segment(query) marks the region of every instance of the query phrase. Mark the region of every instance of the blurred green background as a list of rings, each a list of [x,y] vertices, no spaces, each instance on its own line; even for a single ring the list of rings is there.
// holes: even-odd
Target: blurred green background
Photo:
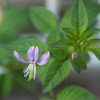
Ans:
[[[37,37],[37,38],[45,43],[49,33],[45,33],[38,31],[32,23],[30,17],[30,8],[36,6],[41,6],[45,7],[46,6],[48,8],[46,5],[47,0],[0,0],[0,100],[40,100],[40,99],[40,98],[49,97],[49,95],[47,94],[43,94],[42,91],[42,85],[38,78],[37,77],[35,81],[33,80],[28,82],[26,77],[24,79],[23,70],[26,66],[27,68],[27,64],[22,64],[14,62],[10,54],[12,53],[9,48],[17,39],[22,39],[25,37]],[[55,89],[55,92],[59,91],[60,88],[65,85],[70,85],[72,84],[79,85],[89,90],[95,95],[99,97],[100,97],[100,65],[99,61],[97,61],[95,57],[89,53],[90,57],[91,57],[90,60],[91,61],[88,65],[88,70],[81,72],[83,73],[77,74],[72,68],[72,70],[68,78],[60,85]],[[100,17],[97,18],[100,12],[100,6],[99,4],[100,0],[83,0],[87,3],[85,3],[88,14],[89,20],[89,27],[94,26],[100,28]],[[66,11],[67,17],[68,15],[67,20],[62,20],[63,23],[64,21],[66,25],[66,22],[69,28],[70,24],[68,22],[70,19],[71,8],[74,2],[74,0],[56,0],[56,2],[60,2],[58,4],[60,3],[59,8],[58,7],[55,11],[55,13],[57,9],[57,13],[56,17],[58,18],[59,22],[61,18],[64,17],[63,15]],[[21,49],[20,44],[18,49]],[[41,100],[47,100],[46,98],[45,99],[41,99]],[[61,23],[62,27],[64,24],[64,23],[63,24]],[[53,7],[51,4],[51,8]],[[28,41],[26,41],[26,45]],[[16,43],[15,48],[17,44],[18,43]],[[9,52],[6,51],[10,50],[9,51]],[[100,38],[100,35],[98,35],[99,36]],[[37,45],[39,44],[38,42]]]

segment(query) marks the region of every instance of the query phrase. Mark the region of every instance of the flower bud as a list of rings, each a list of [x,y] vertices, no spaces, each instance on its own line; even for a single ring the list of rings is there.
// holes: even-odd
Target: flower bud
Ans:
[[[76,52],[73,52],[72,55],[72,60],[74,60],[78,57],[77,56]]]

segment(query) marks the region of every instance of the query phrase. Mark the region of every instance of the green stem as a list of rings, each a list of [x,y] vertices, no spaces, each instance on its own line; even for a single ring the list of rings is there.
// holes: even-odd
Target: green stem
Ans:
[[[49,93],[53,100],[56,100],[56,97],[53,91],[54,90],[50,90]]]

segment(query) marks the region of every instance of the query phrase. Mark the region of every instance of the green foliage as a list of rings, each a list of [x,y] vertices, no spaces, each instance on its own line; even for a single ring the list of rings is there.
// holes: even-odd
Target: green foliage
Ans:
[[[66,36],[70,39],[75,39],[76,38],[77,40],[77,34],[73,29],[69,28],[63,28],[64,32],[65,32],[65,36]]]
[[[70,60],[73,67],[77,72],[81,72],[82,70],[86,70],[87,68],[86,64],[83,58],[81,57],[83,56],[77,55],[77,57],[74,61]]]
[[[16,33],[24,26],[28,23],[29,18],[28,9],[26,8],[20,8],[12,7],[14,8],[9,8],[6,14],[5,15],[5,16],[1,24],[0,25],[0,42],[5,42],[3,43],[7,42],[6,43],[12,40],[15,40],[17,38],[17,34]]]
[[[93,28],[86,30],[81,36],[81,41],[85,41],[92,38],[93,36],[100,32],[100,29],[94,28]]]
[[[94,46],[90,47],[89,46],[89,51],[92,52],[100,61],[100,47]]]
[[[72,24],[74,28],[74,31],[73,29],[68,27],[68,29],[65,25],[66,28],[63,28],[64,33],[64,34],[66,38],[67,39],[63,39],[55,42],[50,45],[51,47],[56,48],[65,48],[73,47],[76,52],[78,51],[79,52],[86,53],[88,50],[87,46],[93,45],[94,44],[99,43],[99,39],[89,40],[90,39],[96,34],[99,32],[100,32],[100,29],[93,28],[89,29],[87,29],[88,23],[88,19],[86,10],[84,5],[82,1],[83,0],[77,0],[73,8],[71,20]],[[82,57],[80,57],[83,56],[84,56],[84,54],[80,54],[82,55],[80,56],[79,55],[78,57],[75,61],[71,61],[74,68],[79,72],[82,70],[88,68],[86,67],[86,63],[84,62],[87,62],[83,60]],[[65,24],[64,23],[63,25],[64,21],[61,22],[62,27],[64,27]],[[65,15],[63,20],[65,20],[65,16],[67,19],[68,15]],[[80,61],[82,64],[77,63]],[[56,49],[55,50],[55,52],[53,54],[55,53],[56,55]],[[70,54],[68,57],[69,57],[72,55]],[[66,53],[65,54],[66,56]]]
[[[74,48],[73,47],[70,47],[66,48],[58,48],[51,50],[51,57],[52,57],[57,60],[59,61],[63,61],[67,59],[69,59],[70,55],[74,52]]]
[[[81,43],[79,36],[86,30],[88,24],[88,20],[87,15],[83,2],[81,0],[77,0],[77,1],[74,6],[73,8],[71,20],[73,26],[75,30],[74,30],[70,28],[65,28],[63,29],[65,33],[66,39],[60,40],[56,42],[51,44],[50,46],[55,48],[59,48],[74,47],[76,51],[77,47],[80,51],[82,47],[83,42],[82,44],[83,40]]]
[[[68,59],[68,53],[69,55],[68,48],[63,49],[65,48],[62,49],[55,49],[51,51],[51,57],[52,57],[57,60],[61,60],[60,61]]]
[[[62,30],[58,28],[56,29],[51,32],[50,33],[50,34],[47,39],[47,44],[50,44],[64,38],[64,34]]]
[[[73,41],[69,39],[64,39],[60,40],[49,45],[52,47],[55,48],[62,48],[73,47],[75,45],[74,41]]]
[[[0,75],[0,96],[4,96],[8,95],[12,88],[12,74],[11,76],[8,72],[7,74]]]
[[[72,8],[71,8],[67,10],[64,14],[63,18],[61,19],[60,26],[63,28],[67,27],[70,28],[72,27],[71,22],[71,16]]]
[[[85,54],[81,54],[82,58],[84,59],[85,63],[88,63],[90,61],[90,57],[88,53],[83,53]]]
[[[88,16],[88,21],[89,27],[92,23],[93,25],[93,23],[95,20],[97,15],[99,14],[100,10],[100,5],[99,4],[91,3],[86,3],[85,5]],[[71,16],[72,8],[71,8],[67,9],[67,10],[64,14],[62,20],[61,18],[60,26],[63,28],[67,27],[68,28],[72,28],[71,21]]]
[[[61,62],[54,61],[50,66],[48,69],[47,74],[46,72],[45,82],[44,83],[43,92],[47,92],[51,90],[51,89],[55,87],[63,81],[68,75],[70,71],[69,61]]]
[[[89,25],[94,24],[92,23],[96,20],[96,16],[100,13],[100,4],[92,3],[86,3],[85,5],[88,15],[88,21]]]
[[[37,29],[44,32],[48,32],[56,28],[57,26],[57,22],[55,16],[52,14],[54,13],[52,13],[48,10],[46,8],[40,7],[34,7],[30,9],[30,16],[33,23]]]
[[[86,46],[90,46],[95,44],[100,43],[100,39],[91,39],[93,40],[89,40],[86,45]]]
[[[61,61],[68,59],[70,59],[72,55],[72,54],[75,50],[75,52],[80,52],[80,54],[77,54],[77,58],[74,61],[70,60],[71,63],[74,68],[77,72],[79,72],[83,70],[86,70],[87,68],[86,64],[89,60],[89,59],[88,55],[86,54],[89,48],[87,47],[97,43],[99,43],[99,39],[90,40],[93,36],[99,32],[100,32],[100,29],[93,28],[89,29],[87,29],[88,23],[88,19],[86,10],[84,5],[82,1],[83,0],[77,0],[73,8],[71,20],[72,24],[74,28],[74,29],[65,26],[65,28],[64,25],[65,25],[64,21],[66,22],[67,20],[65,21],[65,17],[70,17],[67,15],[65,15],[61,22],[61,27],[63,27],[62,29],[65,36],[65,39],[62,39],[54,42],[49,45],[53,48],[57,48],[52,50],[51,51],[51,56],[56,59],[56,60]],[[69,52],[68,48],[71,48],[71,52]],[[85,57],[88,57],[86,61],[86,58]]]
[[[19,8],[9,9],[3,22],[0,26],[0,42],[8,42],[14,40],[14,41],[7,44],[2,48],[0,50],[0,62],[2,62],[5,60],[10,63],[7,67],[12,67],[12,65],[15,69],[16,65],[20,67],[22,66],[23,68],[26,64],[21,65],[20,63],[15,57],[13,53],[14,50],[17,50],[20,55],[26,60],[26,54],[29,47],[34,45],[35,47],[38,46],[39,48],[40,55],[39,56],[49,49],[50,53],[50,58],[48,63],[42,66],[37,66],[37,70],[40,81],[43,83],[43,92],[45,93],[49,91],[57,86],[69,75],[70,71],[70,68],[69,59],[74,69],[78,72],[80,72],[87,69],[86,63],[89,61],[89,57],[86,51],[90,51],[96,55],[99,60],[100,60],[100,47],[95,46],[91,46],[93,45],[100,42],[100,40],[98,39],[93,39],[91,40],[92,37],[99,32],[100,32],[100,29],[93,28],[87,29],[88,25],[88,20],[87,13],[88,11],[89,19],[89,24],[93,22],[94,18],[98,13],[100,10],[97,10],[98,7],[95,7],[95,9],[92,9],[93,4],[92,6],[91,3],[89,7],[87,4],[86,10],[82,0],[77,0],[72,11],[71,7],[65,14],[60,23],[60,25],[57,25],[57,21],[54,15],[48,10],[42,7],[34,7],[30,9],[30,17],[32,22],[35,26],[36,28],[42,32],[50,32],[50,36],[49,34],[47,41],[47,44],[50,45],[50,49],[39,40],[35,38],[31,37],[26,38],[22,39],[16,39],[17,37],[16,31],[17,32],[26,24],[27,24],[29,17],[28,13],[28,9],[24,8]],[[57,100],[98,100],[93,95],[85,90],[78,87],[73,86],[71,87],[66,87],[58,93]],[[23,77],[22,69],[20,68],[21,70],[12,71],[12,74],[14,74],[14,83],[21,89],[30,90],[34,88],[33,83],[34,82],[27,82],[27,77],[25,80]],[[1,78],[0,78],[3,83],[2,82],[0,83],[2,87],[0,87],[2,91],[1,94],[4,95],[8,93],[12,87],[9,84],[12,82],[8,81],[9,74],[8,76]],[[78,57],[74,60],[71,59],[73,52],[76,52],[77,56]],[[43,98],[40,100],[50,100],[47,98]],[[96,13],[92,16],[92,10]],[[6,87],[8,83],[9,87]]]
[[[77,0],[74,6],[72,11],[71,22],[73,26],[73,27],[76,31],[78,36],[80,36],[86,29],[88,25],[88,19],[86,10],[82,1],[83,0]]]
[[[38,74],[40,81],[44,84],[46,74],[48,70],[49,66],[51,66],[51,65],[54,60],[54,58],[53,60],[50,56],[50,58],[47,64],[46,64],[42,66],[38,66],[37,69]]]
[[[94,96],[93,95],[93,94],[84,89],[77,86],[68,86],[70,87],[66,87],[61,90],[58,94],[57,96],[57,100],[99,100]]]

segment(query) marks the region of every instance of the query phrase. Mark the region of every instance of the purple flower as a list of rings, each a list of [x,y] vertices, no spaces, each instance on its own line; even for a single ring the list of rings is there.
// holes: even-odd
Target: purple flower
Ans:
[[[20,54],[15,50],[13,51],[15,52],[13,52],[18,61],[20,61],[22,63],[29,63],[29,66],[27,67],[28,68],[23,71],[25,73],[24,76],[25,78],[29,73],[29,79],[27,80],[33,79],[31,78],[35,79],[36,75],[36,64],[41,65],[43,65],[47,63],[49,59],[50,55],[49,51],[48,51],[41,56],[39,60],[38,59],[39,56],[39,48],[38,47],[34,48],[34,46],[32,46],[28,49],[27,54],[27,60],[29,61],[24,61],[24,60]],[[38,61],[37,63],[37,59]]]

